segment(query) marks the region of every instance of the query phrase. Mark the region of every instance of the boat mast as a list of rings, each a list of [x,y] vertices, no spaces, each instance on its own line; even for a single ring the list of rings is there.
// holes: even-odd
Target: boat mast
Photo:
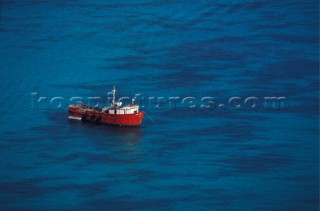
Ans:
[[[114,85],[113,87],[112,94],[113,94],[113,98],[112,103],[114,107],[115,105],[115,94],[116,90]]]

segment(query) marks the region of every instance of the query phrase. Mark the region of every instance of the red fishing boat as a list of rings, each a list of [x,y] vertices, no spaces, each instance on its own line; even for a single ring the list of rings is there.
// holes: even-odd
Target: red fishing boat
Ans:
[[[115,93],[116,91],[114,86],[112,92],[113,96],[112,103],[110,107],[94,107],[83,104],[71,104],[68,109],[70,114],[69,119],[78,119],[84,121],[88,121],[119,126],[140,126],[142,122],[144,115],[144,111],[139,111],[139,105],[135,103],[134,99],[132,100],[132,104],[127,105],[122,107],[122,102],[115,102]]]

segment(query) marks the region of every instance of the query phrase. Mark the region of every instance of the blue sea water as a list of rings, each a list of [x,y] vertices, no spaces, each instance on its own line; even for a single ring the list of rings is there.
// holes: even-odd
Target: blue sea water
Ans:
[[[249,210],[317,210],[319,206],[319,2],[314,0],[271,1],[267,0],[247,1],[228,0],[224,1],[168,1],[58,0],[1,0],[0,33],[1,102],[0,135],[0,210]],[[150,105],[146,99],[142,106],[147,113],[140,128],[118,128],[68,120],[67,106],[71,97],[87,97],[101,96],[105,102],[113,84],[118,88],[117,96],[133,96],[140,93],[144,97],[164,97],[166,103],[158,107]],[[283,108],[272,109],[261,106],[257,109],[228,105],[228,99],[235,97],[247,98],[255,96],[262,102],[263,97],[285,97]],[[205,96],[213,97],[217,106],[208,109],[199,107],[199,100]],[[192,96],[198,104],[193,109],[181,103],[181,98]],[[54,97],[62,97],[66,106],[58,108],[57,101],[49,103]],[[175,107],[168,103],[169,97],[180,97]],[[36,103],[38,97],[48,97],[48,101]]]

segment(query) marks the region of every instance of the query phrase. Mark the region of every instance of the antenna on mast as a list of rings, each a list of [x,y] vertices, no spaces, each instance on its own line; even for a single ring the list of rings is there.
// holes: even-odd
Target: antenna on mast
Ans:
[[[112,94],[113,94],[112,105],[115,106],[115,94],[116,90],[114,85],[113,87]]]

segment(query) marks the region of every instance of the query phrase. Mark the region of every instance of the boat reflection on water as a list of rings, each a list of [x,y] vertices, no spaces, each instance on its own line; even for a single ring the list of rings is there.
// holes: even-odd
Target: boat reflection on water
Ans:
[[[112,145],[113,146],[119,146],[123,149],[128,152],[131,152],[136,151],[137,148],[140,143],[141,138],[143,134],[140,127],[125,127],[109,126],[108,126],[101,127],[102,130],[99,130],[105,134],[107,134],[107,137],[103,139],[97,140],[96,142],[99,146],[104,147]]]
[[[136,137],[140,137],[142,135],[140,127],[126,127],[110,126],[106,126],[105,129],[107,131],[111,133],[111,134],[118,135],[132,136]]]
[[[112,142],[118,142],[132,144],[138,144],[142,135],[142,132],[140,127],[123,127],[108,125],[103,125],[92,122],[86,122],[71,120],[69,120],[69,124],[75,126],[74,129],[77,130],[81,130],[81,133],[86,132],[84,133],[88,134],[88,138],[96,137],[97,139],[109,142],[112,140]],[[83,126],[79,127],[79,125],[80,124]]]

